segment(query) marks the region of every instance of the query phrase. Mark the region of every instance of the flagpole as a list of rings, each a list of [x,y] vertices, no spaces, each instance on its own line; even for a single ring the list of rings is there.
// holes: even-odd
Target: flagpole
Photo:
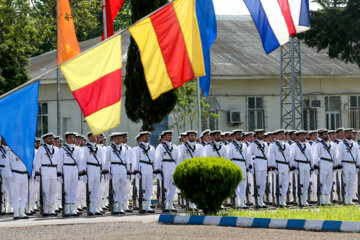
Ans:
[[[199,123],[198,121],[199,133],[198,135],[199,137],[202,131],[202,122],[201,109],[201,105],[200,88],[200,80],[201,79],[197,78],[197,92],[198,108],[198,115]]]
[[[102,0],[103,8],[103,20],[104,36],[104,40],[106,40],[108,36],[107,33],[107,29],[106,14],[106,4],[105,0]]]
[[[60,123],[61,119],[60,104],[61,93],[60,86],[60,72],[59,68],[55,69],[58,71],[56,72],[57,78],[57,133],[58,137],[60,135],[61,127]],[[59,9],[59,0],[56,0],[56,10],[57,20],[56,18],[57,26],[57,61],[58,59],[58,27]]]

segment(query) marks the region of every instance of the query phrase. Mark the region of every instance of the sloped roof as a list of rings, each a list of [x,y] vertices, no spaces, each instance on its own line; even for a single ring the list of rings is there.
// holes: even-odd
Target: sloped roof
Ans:
[[[217,37],[211,49],[211,63],[212,67],[211,72],[213,77],[223,77],[230,76],[246,78],[247,77],[266,76],[278,76],[280,71],[280,48],[267,55],[264,52],[259,35],[253,22],[250,16],[217,16],[217,26],[218,32]],[[347,64],[339,60],[329,58],[325,51],[318,52],[314,49],[308,47],[304,44],[301,44],[302,56],[302,70],[303,76],[335,76],[339,75],[356,76],[360,76],[360,68],[354,64]],[[31,77],[36,76],[56,66],[56,51],[52,51],[30,59],[29,72]],[[127,50],[130,43],[130,35],[128,31],[122,32],[122,45],[123,75],[125,74],[126,64]],[[80,43],[80,48],[83,51],[100,42],[100,36]],[[51,72],[42,78],[44,79],[56,79],[56,71]]]

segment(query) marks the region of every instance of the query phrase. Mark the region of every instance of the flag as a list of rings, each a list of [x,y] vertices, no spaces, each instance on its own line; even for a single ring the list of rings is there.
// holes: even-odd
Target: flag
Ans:
[[[298,19],[299,21],[300,13],[297,17],[293,15],[295,6],[300,5],[294,3],[301,1],[307,2],[310,0],[243,0],[248,9],[259,32],[263,45],[264,49],[267,54],[271,52],[280,46],[288,42],[291,36],[297,33],[296,29],[296,25],[294,24],[294,20]]]
[[[296,33],[300,33],[306,31],[310,29],[310,17],[309,0],[289,0],[289,2],[292,18],[296,29]]]
[[[107,38],[112,36],[114,33],[113,22],[115,19],[117,15],[123,4],[124,0],[105,0],[106,21],[107,37]],[[103,41],[104,39],[104,34],[103,32],[102,39]]]
[[[34,145],[37,127],[38,109],[38,97],[39,81],[23,88],[0,100],[0,122],[0,134],[4,139],[9,147],[24,163],[30,175],[32,173],[34,154],[35,149]]]
[[[80,48],[77,39],[74,26],[73,18],[71,12],[70,6],[68,0],[59,0],[58,7],[58,22],[57,45],[57,64],[59,65],[64,62],[81,53]]]
[[[90,129],[93,134],[97,135],[115,127],[120,124],[121,92],[122,61],[121,60],[121,34],[107,40],[92,49],[61,65],[60,68],[65,77],[72,92],[82,111]]]
[[[141,59],[148,88],[152,99],[158,98],[161,94],[180,86],[187,81],[205,75],[204,59],[203,57],[200,33],[195,10],[195,0],[177,0],[167,5],[129,28],[130,33],[136,42],[140,51]]]
[[[208,96],[210,88],[211,67],[210,56],[210,48],[215,40],[217,33],[217,26],[215,13],[213,4],[213,0],[196,0],[196,12],[201,38],[202,47],[205,67],[206,75],[200,78],[200,85],[206,97]]]

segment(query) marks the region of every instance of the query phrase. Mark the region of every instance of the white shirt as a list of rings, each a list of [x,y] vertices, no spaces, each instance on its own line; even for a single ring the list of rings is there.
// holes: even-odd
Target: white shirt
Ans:
[[[250,145],[248,149],[248,152],[250,156],[251,154],[254,163],[255,171],[267,171],[268,163],[267,156],[266,158],[266,153],[268,149],[267,145],[263,143],[263,141],[256,139]]]
[[[155,162],[155,148],[147,143],[141,142],[140,144],[132,149],[132,155],[134,160],[134,164],[133,169],[137,171],[141,171],[142,174],[144,174],[148,175],[153,174],[153,166]]]
[[[338,145],[336,153],[338,164],[340,164],[345,168],[349,168],[355,170],[356,166],[356,165],[360,165],[360,156],[358,144],[355,141],[351,140],[342,140]]]
[[[269,165],[277,168],[280,173],[289,171],[290,159],[290,145],[284,142],[285,141],[276,140],[274,143],[270,144],[267,157],[268,157]],[[291,144],[294,145],[296,144]]]
[[[290,148],[291,148],[290,155],[291,166],[294,166],[301,170],[310,170],[312,166],[313,168],[313,163],[312,148],[309,143],[303,142],[299,142],[295,144],[292,144]]]
[[[87,173],[100,173],[102,168],[104,168],[105,163],[102,149],[101,149],[94,143],[88,142],[83,148],[83,160],[84,168],[86,169]],[[96,165],[91,165],[94,164]]]
[[[203,149],[202,156],[205,157],[226,157],[226,146],[219,142],[214,141],[204,147]]]
[[[56,177],[57,175],[57,159],[56,155],[57,153],[57,149],[51,145],[46,144],[41,146],[40,146],[35,156],[35,162],[34,166],[35,172],[40,172],[41,169],[41,174],[44,176],[49,176]],[[45,165],[50,165],[55,167],[48,167]],[[48,148],[48,153],[47,151],[45,148]]]
[[[316,164],[320,167],[320,171],[324,170],[325,171],[333,171],[333,167],[338,164],[337,163],[336,158],[336,153],[334,145],[329,141],[326,142],[322,140],[318,142],[317,142],[314,147],[314,152],[313,159],[314,164]],[[329,159],[333,161],[331,161],[321,160],[321,158],[325,159]]]
[[[127,176],[127,171],[129,170],[130,172],[129,152],[124,145],[117,145],[114,143],[110,144],[112,145],[106,148],[105,169],[109,170],[112,175],[122,175],[120,176],[125,177]]]
[[[248,153],[247,145],[244,143],[235,140],[228,144],[226,148],[227,150],[226,154],[226,158],[232,161],[240,167],[243,171],[244,172],[246,172],[246,169],[252,164],[252,160],[250,155]],[[239,160],[239,159],[243,159],[244,161]]]
[[[156,160],[155,164],[154,169],[162,169],[163,173],[166,174],[171,175],[174,173],[175,169],[179,162],[179,157],[178,150],[176,146],[170,142],[163,141],[162,143],[161,143],[157,146],[155,154]]]

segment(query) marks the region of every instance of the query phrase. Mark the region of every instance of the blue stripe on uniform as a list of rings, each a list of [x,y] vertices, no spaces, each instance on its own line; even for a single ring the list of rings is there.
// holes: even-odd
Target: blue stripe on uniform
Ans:
[[[222,217],[220,220],[219,226],[236,226],[237,217]]]
[[[205,216],[190,216],[190,218],[188,224],[192,224],[196,225],[203,224]]]
[[[286,226],[287,229],[295,229],[300,230],[304,229],[305,221],[307,220],[295,219],[289,219]]]
[[[343,221],[324,221],[322,226],[322,230],[329,231],[340,231],[341,226],[342,222]]]
[[[260,1],[261,0],[243,0],[246,5],[258,30],[259,33],[262,40],[263,46],[264,49],[267,54],[274,50],[280,46],[279,42],[276,37],[267,18],[266,14],[264,10]]]
[[[257,228],[269,228],[269,226],[271,219],[269,218],[254,218],[253,224],[252,227]]]

